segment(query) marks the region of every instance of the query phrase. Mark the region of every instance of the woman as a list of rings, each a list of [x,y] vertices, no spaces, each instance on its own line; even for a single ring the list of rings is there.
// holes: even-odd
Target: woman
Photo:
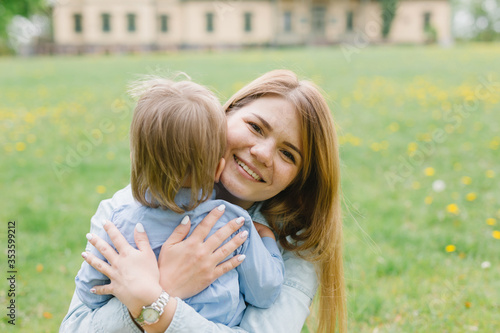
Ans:
[[[345,298],[342,257],[340,202],[340,178],[338,148],[334,125],[328,106],[316,87],[308,81],[299,81],[293,71],[277,70],[265,74],[237,92],[225,105],[228,121],[226,164],[218,191],[218,197],[239,205],[248,210],[254,221],[271,226],[277,234],[279,243],[284,250],[286,276],[282,291],[275,304],[270,309],[259,309],[248,307],[239,328],[230,328],[210,323],[183,303],[180,299],[196,294],[225,272],[238,264],[237,257],[218,266],[227,251],[232,251],[244,241],[237,237],[218,250],[220,243],[239,227],[234,223],[229,224],[207,240],[203,241],[219,213],[213,211],[189,238],[182,240],[187,233],[186,226],[179,226],[177,232],[164,245],[158,262],[159,272],[150,250],[145,233],[136,232],[138,251],[130,247],[109,222],[104,226],[121,254],[116,254],[109,245],[95,236],[90,241],[110,261],[111,267],[90,255],[86,258],[87,262],[108,276],[112,282],[107,286],[94,288],[98,294],[112,293],[116,297],[105,306],[95,311],[88,310],[75,296],[60,331],[97,331],[136,332],[140,331],[131,317],[137,317],[143,305],[151,304],[163,289],[180,298],[171,298],[159,322],[146,327],[148,332],[185,332],[200,331],[227,332],[244,330],[258,332],[299,332],[307,316],[316,286],[315,267],[319,281],[319,321],[317,332],[334,332],[337,320],[341,332],[346,331]],[[113,198],[100,206],[94,220],[105,219],[115,204],[128,198]],[[93,229],[98,228],[100,224],[93,222]]]

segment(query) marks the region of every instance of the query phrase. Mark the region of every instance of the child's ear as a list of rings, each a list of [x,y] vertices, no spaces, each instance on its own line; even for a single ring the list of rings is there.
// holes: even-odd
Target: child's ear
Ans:
[[[217,167],[215,177],[215,182],[218,183],[220,179],[220,177],[225,166],[225,159],[223,158],[221,158]]]

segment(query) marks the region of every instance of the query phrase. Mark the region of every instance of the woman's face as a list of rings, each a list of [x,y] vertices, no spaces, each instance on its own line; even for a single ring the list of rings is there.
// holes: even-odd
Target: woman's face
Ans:
[[[225,155],[226,165],[221,177],[221,181],[225,189],[234,198],[233,202],[245,208],[257,201],[261,201],[271,198],[286,188],[296,176],[302,163],[302,149],[301,130],[298,113],[292,104],[280,97],[266,96],[258,99],[228,115],[227,147]]]

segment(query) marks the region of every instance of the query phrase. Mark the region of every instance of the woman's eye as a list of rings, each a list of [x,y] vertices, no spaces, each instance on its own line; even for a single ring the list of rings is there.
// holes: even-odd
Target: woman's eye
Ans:
[[[249,123],[249,124],[252,128],[254,130],[258,133],[261,133],[262,131],[261,129],[257,124],[253,123]]]
[[[295,163],[295,158],[292,153],[289,152],[285,150],[282,151],[282,152],[284,156],[292,162]]]

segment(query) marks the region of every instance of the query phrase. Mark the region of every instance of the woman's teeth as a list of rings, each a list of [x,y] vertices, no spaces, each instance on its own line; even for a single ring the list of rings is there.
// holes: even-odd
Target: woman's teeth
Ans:
[[[235,159],[238,165],[239,165],[251,176],[256,180],[258,181],[262,181],[262,179],[254,172],[244,163],[235,157]]]

